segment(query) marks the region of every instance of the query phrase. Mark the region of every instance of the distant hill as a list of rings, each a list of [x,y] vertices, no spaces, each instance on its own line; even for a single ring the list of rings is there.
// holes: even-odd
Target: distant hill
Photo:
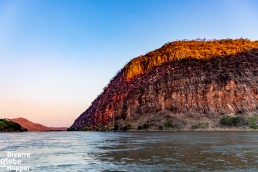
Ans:
[[[69,130],[104,130],[129,128],[136,129],[148,128],[153,129],[181,129],[210,128],[227,126],[232,125],[236,126],[249,124],[253,128],[257,128],[258,100],[258,41],[253,41],[246,39],[227,39],[223,40],[203,40],[177,41],[168,43],[156,50],[135,58],[125,65],[103,90],[103,91],[92,103],[90,107],[77,118]],[[249,119],[249,115],[254,115],[254,117]]]
[[[19,131],[20,132],[25,131],[29,131],[24,127],[23,127],[19,124],[10,120],[6,119],[0,119],[0,132],[15,132]]]
[[[23,127],[28,129],[28,131],[62,131],[68,129],[65,127],[49,127],[36,123],[34,123],[24,118],[16,118],[14,119],[10,119],[10,120],[15,122],[19,124]]]

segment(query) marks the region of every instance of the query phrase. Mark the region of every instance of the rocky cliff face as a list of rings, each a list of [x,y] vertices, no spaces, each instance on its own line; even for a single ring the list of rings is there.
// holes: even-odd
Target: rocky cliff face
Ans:
[[[258,111],[258,42],[240,39],[239,40],[199,41],[179,41],[170,43],[165,45],[161,48],[132,60],[118,73],[104,90],[102,94],[97,97],[89,108],[79,116],[70,128],[72,130],[79,130],[103,128],[111,128],[116,124],[123,125],[128,124],[137,129],[137,127],[147,123],[156,127],[162,125],[165,120],[171,119],[173,125],[179,128],[183,128],[190,125],[207,121],[215,125],[219,117],[226,114],[245,113],[254,113]]]

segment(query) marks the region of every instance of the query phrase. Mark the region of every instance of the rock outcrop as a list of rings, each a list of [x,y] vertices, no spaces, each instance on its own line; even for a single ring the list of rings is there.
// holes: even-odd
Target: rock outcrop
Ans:
[[[171,119],[174,126],[181,128],[194,124],[197,121],[208,121],[215,124],[219,117],[226,114],[245,113],[254,113],[258,111],[258,41],[252,41],[244,39],[236,40],[222,40],[206,41],[202,40],[188,41],[178,41],[167,44],[160,48],[143,56],[138,57],[129,62],[111,81],[101,94],[93,101],[91,106],[76,119],[70,130],[80,130],[104,128],[112,128],[116,124],[122,125],[129,124],[135,129],[146,122],[155,126],[159,126],[163,124],[164,120]]]

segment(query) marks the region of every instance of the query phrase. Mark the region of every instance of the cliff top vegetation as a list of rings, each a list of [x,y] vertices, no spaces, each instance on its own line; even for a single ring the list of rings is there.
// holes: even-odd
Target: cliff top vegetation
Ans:
[[[124,78],[128,80],[133,78],[138,75],[146,73],[150,71],[155,67],[159,66],[165,63],[171,62],[184,59],[192,59],[207,60],[214,57],[223,57],[233,55],[241,52],[250,50],[258,47],[258,41],[253,41],[246,39],[238,39],[232,40],[234,39],[212,40],[199,39],[195,40],[189,40],[191,41],[185,40],[177,41],[166,44],[159,49],[150,52],[145,55],[137,57],[131,60],[124,68]]]

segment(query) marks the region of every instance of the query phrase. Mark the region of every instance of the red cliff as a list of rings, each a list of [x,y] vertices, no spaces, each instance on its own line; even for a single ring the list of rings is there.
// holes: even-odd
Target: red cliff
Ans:
[[[161,48],[134,59],[129,62],[111,81],[104,89],[103,93],[98,96],[93,102],[91,106],[76,119],[70,130],[86,130],[91,129],[95,130],[100,128],[104,130],[113,128],[114,125],[123,126],[128,124],[135,129],[139,126],[148,125],[158,129],[164,126],[166,121],[172,121],[173,128],[185,128],[196,124],[209,123],[210,127],[218,125],[219,118],[224,115],[241,114],[252,114],[258,112],[258,41],[252,41],[244,39],[237,40],[222,40],[206,41],[202,40],[188,41],[178,41],[166,44]]]

